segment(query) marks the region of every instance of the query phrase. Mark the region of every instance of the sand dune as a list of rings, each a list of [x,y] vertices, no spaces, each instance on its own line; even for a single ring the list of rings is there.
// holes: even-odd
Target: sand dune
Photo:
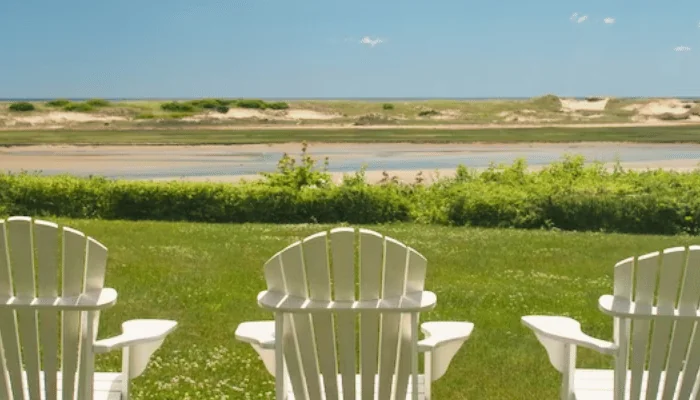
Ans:
[[[203,114],[183,118],[183,121],[198,122],[209,120],[251,119],[284,120],[328,120],[340,118],[340,115],[325,113],[309,110],[298,109],[286,110],[268,110],[248,109],[232,108],[225,114],[214,112],[210,112]]]
[[[579,100],[571,99],[560,99],[562,106],[562,111],[566,112],[585,111],[604,111],[606,107],[609,100],[607,97],[598,101]]]

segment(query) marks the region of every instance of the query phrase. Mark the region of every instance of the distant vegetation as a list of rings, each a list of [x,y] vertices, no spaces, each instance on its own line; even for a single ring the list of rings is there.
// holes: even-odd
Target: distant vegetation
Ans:
[[[8,107],[10,111],[21,112],[35,111],[35,106],[32,104],[28,102],[17,102],[10,104],[9,107]]]
[[[80,112],[88,112],[93,111],[97,108],[108,107],[112,105],[108,100],[98,98],[94,98],[81,102],[73,102],[67,99],[57,99],[46,102],[45,106],[53,108],[60,108],[65,111]]]
[[[86,101],[86,105],[87,104],[93,107],[107,107],[111,105],[112,104],[108,101],[103,99],[95,98],[94,99],[90,99]]]
[[[182,103],[175,101],[171,102],[160,104],[161,109],[165,111],[176,112],[191,112],[195,111],[195,106],[190,103]]]
[[[686,120],[690,117],[690,113],[679,114],[669,113],[665,113],[659,116],[658,115],[658,119],[666,121],[671,121]]]
[[[94,110],[94,107],[87,103],[82,102],[78,103],[69,102],[69,103],[64,106],[63,110],[67,111],[80,112],[89,112]]]
[[[561,110],[562,104],[560,98],[557,96],[552,94],[548,94],[543,96],[532,98],[531,101],[535,106],[543,110],[557,112]]]
[[[230,107],[246,108],[251,109],[268,109],[281,110],[288,109],[289,105],[285,102],[273,102],[269,103],[262,100],[256,99],[224,100],[226,99],[202,99],[200,100],[194,100],[183,102],[174,101],[161,104],[160,108],[165,111],[176,112],[196,112],[206,110],[215,110],[221,113],[227,113]]]
[[[380,114],[372,113],[370,114],[364,115],[358,118],[354,123],[355,126],[380,125],[385,125],[392,124],[396,123],[396,120]]]
[[[228,113],[231,109],[268,110],[286,110],[291,108],[319,113],[319,118],[336,121],[342,117],[344,122],[356,125],[377,125],[384,124],[417,125],[430,123],[432,117],[443,116],[439,118],[457,124],[486,124],[506,122],[536,122],[587,123],[586,117],[594,117],[597,123],[636,122],[630,118],[639,114],[639,107],[655,99],[608,98],[593,96],[586,97],[584,101],[593,102],[607,100],[604,110],[591,110],[579,109],[574,113],[562,109],[562,100],[553,93],[525,100],[508,100],[496,99],[488,101],[434,100],[383,102],[343,100],[336,101],[298,100],[291,103],[251,98],[203,98],[187,100],[160,100],[110,101],[98,98],[76,101],[60,98],[40,103],[36,102],[28,103],[41,111],[58,110],[78,112],[104,112],[112,115],[125,117],[132,120],[154,119],[160,121],[167,120],[173,127],[178,118],[205,113]],[[679,115],[653,115],[648,118],[669,121],[680,121],[700,116],[700,100],[694,100],[696,105],[687,100],[681,105],[686,113]],[[261,124],[291,125],[293,118],[284,118],[275,111],[258,119],[250,119],[243,115],[234,122],[242,124]],[[31,111],[27,105],[15,106],[12,111]],[[201,125],[214,122],[215,118],[204,117]],[[317,119],[313,116],[306,119]],[[233,119],[225,122],[233,123]]]
[[[423,117],[428,117],[440,115],[440,111],[439,113],[438,111],[431,109],[427,110],[423,110],[418,113],[418,116]]]
[[[54,99],[56,100],[52,100],[46,103],[46,106],[51,107],[64,107],[72,102],[66,99]]]

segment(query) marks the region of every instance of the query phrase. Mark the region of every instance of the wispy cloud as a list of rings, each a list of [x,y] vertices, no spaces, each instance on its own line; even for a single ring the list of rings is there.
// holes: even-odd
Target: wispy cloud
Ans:
[[[678,46],[674,48],[674,51],[679,52],[687,52],[691,51],[691,48],[687,46]]]
[[[369,45],[370,47],[374,47],[384,42],[383,40],[379,38],[373,39],[368,36],[364,36],[360,41],[361,44],[365,45]]]
[[[609,17],[608,17],[603,20],[605,24],[614,24],[616,22],[615,18]]]
[[[586,15],[581,15],[577,12],[575,12],[570,16],[570,20],[580,24],[581,23],[585,22],[588,18],[588,16]]]

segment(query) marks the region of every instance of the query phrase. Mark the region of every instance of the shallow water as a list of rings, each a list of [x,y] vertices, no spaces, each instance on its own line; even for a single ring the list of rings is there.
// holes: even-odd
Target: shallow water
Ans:
[[[682,161],[684,165],[694,167],[700,160],[700,145],[616,144],[523,144],[501,145],[469,144],[438,145],[402,144],[380,144],[314,145],[309,149],[310,154],[321,163],[324,157],[329,156],[329,172],[354,172],[366,164],[368,171],[383,171],[454,169],[459,164],[474,168],[486,168],[491,162],[510,164],[518,158],[524,158],[530,166],[540,166],[559,160],[566,154],[581,154],[589,161],[611,162],[618,159],[623,163],[634,163],[638,166],[654,168],[661,162]],[[21,170],[39,170],[48,175],[67,173],[83,176],[92,175],[128,179],[156,179],[207,176],[230,176],[249,175],[273,170],[285,151],[293,155],[299,155],[299,146],[286,145],[265,146],[141,147],[101,148],[97,147],[27,148],[0,151],[0,170],[17,172]]]

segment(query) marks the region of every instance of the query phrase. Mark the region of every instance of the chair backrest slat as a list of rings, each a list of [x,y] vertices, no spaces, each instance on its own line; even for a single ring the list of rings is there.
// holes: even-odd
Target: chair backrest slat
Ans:
[[[337,228],[330,231],[330,243],[333,277],[334,299],[351,301],[355,299],[355,231],[351,228]],[[355,323],[356,315],[337,315],[338,328],[337,337],[337,345],[339,369],[342,381],[342,388],[343,398],[356,399],[356,385],[355,381],[356,373],[356,344]]]
[[[38,296],[43,297],[57,297],[59,285],[58,279],[59,263],[59,229],[57,224],[45,221],[35,221],[34,228],[35,245],[37,256],[38,280]],[[44,310],[39,313],[40,335],[39,339],[42,344],[42,363],[44,374],[44,382],[45,388],[44,393],[46,400],[56,400],[58,386],[57,382],[58,360],[58,336],[56,332],[59,312],[51,310]]]
[[[3,385],[4,391],[12,394],[7,397],[9,398],[23,399],[23,391],[22,362],[20,354],[20,344],[17,320],[15,310],[5,308],[0,310],[0,337],[2,341],[3,353],[4,359],[2,364],[3,372]],[[13,273],[9,247],[10,243],[8,235],[7,223],[0,220],[0,274],[0,287],[3,295],[12,296],[16,293],[13,283]]]
[[[662,263],[658,281],[658,292],[656,305],[659,312],[672,313],[676,307],[680,285],[685,264],[685,248],[675,248],[664,250],[662,258]],[[657,393],[662,372],[666,369],[667,353],[674,323],[672,320],[655,320],[651,342],[646,391],[650,393]]]
[[[630,364],[631,370],[630,393],[630,397],[634,399],[640,399],[646,360],[647,350],[651,325],[651,320],[633,320],[632,325],[632,351]],[[640,257],[637,261],[634,295],[634,300],[639,310],[651,311],[658,272],[658,253],[656,253]]]
[[[379,398],[392,398],[394,382],[393,378],[397,371],[398,353],[399,346],[403,345],[403,336],[398,335],[402,330],[402,316],[398,314],[386,315],[382,315],[381,328],[379,375],[379,386],[378,390]],[[384,269],[382,298],[401,296],[405,292],[406,268],[406,246],[391,238],[386,238],[385,250],[386,254]]]
[[[295,398],[302,399],[356,399],[357,389],[363,400],[379,398],[405,398],[412,369],[417,340],[412,333],[410,314],[384,313],[378,310],[358,310],[353,313],[337,312],[332,306],[325,310],[316,310],[312,313],[285,314],[283,338],[285,363]],[[268,290],[313,300],[328,301],[381,300],[423,290],[427,262],[420,254],[395,240],[369,230],[346,228],[339,228],[313,235],[288,247],[275,255],[264,265]],[[359,365],[359,386],[356,381]]]
[[[61,358],[62,364],[62,388],[63,400],[74,399],[77,381],[78,363],[82,355],[83,350],[80,345],[81,323],[81,311],[62,311],[62,354]],[[81,293],[83,287],[86,241],[85,234],[69,228],[63,228],[63,267],[62,296],[75,296]]]
[[[6,220],[10,233],[9,239],[10,249],[10,261],[14,275],[15,296],[22,298],[36,298],[36,287],[33,249],[32,222],[30,218],[24,217],[17,217]],[[27,387],[30,398],[40,398],[40,370],[38,324],[36,313],[32,310],[18,310],[17,315],[22,356],[26,373]]]
[[[384,238],[376,232],[360,229],[360,289],[359,296],[360,300],[369,300],[381,298],[382,276],[384,262]],[[360,363],[362,400],[373,400],[375,389],[375,377],[378,372],[379,337],[380,315],[373,313],[363,313],[360,317]]]
[[[298,384],[304,383],[300,391],[307,392],[302,396],[294,394],[298,398],[320,400],[321,393],[316,351],[313,341],[313,329],[310,315],[298,314],[291,317],[293,325],[293,334],[289,336],[290,341],[284,344],[291,350],[298,352],[300,364],[299,368],[302,373]],[[295,296],[304,298],[308,298],[308,291],[302,246],[296,246],[281,254],[281,261],[284,269],[285,281],[288,293]]]
[[[698,371],[700,367],[700,334],[697,330],[698,321],[692,319],[674,320],[663,316],[676,313],[697,315],[700,298],[700,246],[671,248],[622,261],[615,266],[615,297],[634,300],[636,313],[648,314],[654,306],[660,317],[644,318],[615,318],[615,341],[620,347],[616,364],[615,398],[639,400],[645,392],[645,399],[688,399],[698,391]],[[629,386],[625,388],[625,379],[629,370],[632,378],[627,382]]]
[[[413,357],[417,357],[411,339],[411,314],[403,314],[399,339],[399,353],[397,359],[397,375],[395,393],[394,399],[405,399],[407,395],[408,385],[408,379],[411,373]],[[406,257],[405,288],[403,291],[406,293],[422,291],[424,287],[425,276],[427,264],[427,260],[421,255],[411,248],[406,248]]]
[[[629,356],[629,338],[631,330],[631,319],[614,318],[614,340],[619,346],[618,356],[616,360],[614,380],[615,378],[615,392],[614,396],[615,400],[620,400],[624,399],[627,388],[627,375]],[[630,300],[633,300],[633,282],[635,258],[632,257],[620,262],[615,266],[614,273],[614,296]]]
[[[322,232],[304,239],[302,246],[309,285],[309,294],[310,298],[329,301],[332,299],[332,293],[328,252],[328,232]],[[312,315],[313,329],[316,340],[318,363],[323,380],[324,393],[327,393],[326,399],[330,400],[338,398],[337,364],[334,323],[332,313]]]
[[[700,368],[700,332],[697,332],[698,326],[698,321],[677,321],[674,337],[678,336],[679,345],[673,345],[671,354],[677,358],[672,357],[669,361],[675,364],[681,364],[682,371],[679,375],[680,385],[678,389],[678,398],[689,398],[694,389],[697,393],[696,385],[698,372]],[[700,246],[691,246],[688,251],[687,264],[678,307],[680,312],[690,312],[695,313],[700,305]],[[665,387],[664,393],[668,392]]]

